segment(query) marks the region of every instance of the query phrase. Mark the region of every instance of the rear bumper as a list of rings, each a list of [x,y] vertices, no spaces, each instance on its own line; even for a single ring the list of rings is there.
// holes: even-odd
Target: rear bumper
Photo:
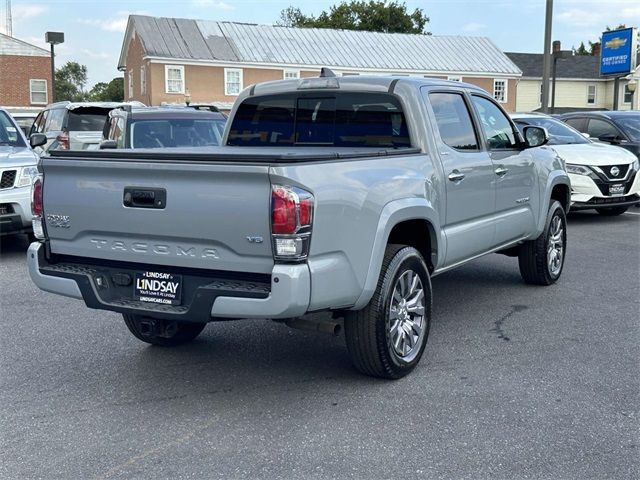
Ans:
[[[170,320],[195,321],[205,322],[219,318],[289,318],[303,315],[308,308],[310,296],[310,276],[307,264],[289,265],[275,265],[269,281],[232,280],[210,277],[193,286],[187,304],[177,306],[153,304],[134,300],[130,295],[120,295],[123,291],[133,287],[118,287],[110,281],[110,267],[65,263],[49,264],[44,256],[44,244],[36,242],[30,245],[28,252],[28,269],[33,282],[42,290],[85,301],[87,307],[125,313],[150,316]],[[102,287],[97,285],[96,278],[101,278]],[[128,271],[125,267],[117,271]]]

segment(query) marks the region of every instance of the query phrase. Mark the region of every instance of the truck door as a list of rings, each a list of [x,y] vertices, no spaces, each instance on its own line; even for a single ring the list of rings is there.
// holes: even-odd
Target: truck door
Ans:
[[[447,240],[447,249],[445,264],[449,266],[487,251],[494,244],[495,226],[492,220],[495,209],[495,187],[493,165],[487,152],[482,150],[478,133],[474,127],[467,100],[461,91],[432,91],[427,93],[428,103],[431,107],[438,130],[435,134],[437,149],[443,169],[446,195],[446,210],[444,230]]]
[[[486,148],[493,163],[494,181],[496,188],[496,201],[495,218],[496,232],[495,245],[497,246],[521,239],[536,229],[534,212],[539,210],[539,200],[536,168],[531,150],[523,150],[517,135],[517,129],[508,117],[494,101],[484,96],[472,94],[471,97],[477,114]]]

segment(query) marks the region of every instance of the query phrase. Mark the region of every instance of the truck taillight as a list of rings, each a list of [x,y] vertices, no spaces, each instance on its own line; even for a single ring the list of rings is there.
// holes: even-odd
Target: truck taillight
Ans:
[[[44,240],[45,238],[43,223],[42,216],[43,218],[43,179],[42,175],[39,175],[34,178],[32,185],[31,194],[32,225],[34,235],[37,239]]]
[[[314,196],[309,192],[297,187],[273,185],[271,203],[271,226],[275,259],[283,260],[304,260],[308,257],[314,206]]]
[[[58,143],[58,145],[57,149],[65,150],[69,150],[70,146],[70,142],[68,133],[63,131],[63,132],[56,137],[56,139]]]

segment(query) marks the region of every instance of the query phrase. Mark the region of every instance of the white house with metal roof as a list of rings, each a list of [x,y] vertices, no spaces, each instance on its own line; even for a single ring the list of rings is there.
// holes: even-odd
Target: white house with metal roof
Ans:
[[[212,102],[228,109],[243,88],[262,81],[317,76],[321,67],[329,67],[340,75],[376,74],[435,77],[472,83],[488,90],[509,110],[515,110],[516,81],[521,75],[519,68],[487,37],[445,36],[369,32],[345,30],[301,28],[130,15],[117,68],[125,73],[125,100],[138,100],[150,105],[165,103]]]

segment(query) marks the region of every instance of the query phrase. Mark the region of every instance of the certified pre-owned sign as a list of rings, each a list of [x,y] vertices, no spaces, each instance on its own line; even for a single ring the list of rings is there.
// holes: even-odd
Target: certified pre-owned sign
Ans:
[[[637,32],[635,28],[627,28],[618,30],[603,32],[602,36],[602,40],[600,64],[600,75],[624,75],[629,73],[634,70],[636,65],[637,45]]]
[[[181,301],[182,276],[173,274],[158,272],[148,272],[138,272],[135,274],[134,293],[135,299],[140,301],[170,305],[179,305]]]

